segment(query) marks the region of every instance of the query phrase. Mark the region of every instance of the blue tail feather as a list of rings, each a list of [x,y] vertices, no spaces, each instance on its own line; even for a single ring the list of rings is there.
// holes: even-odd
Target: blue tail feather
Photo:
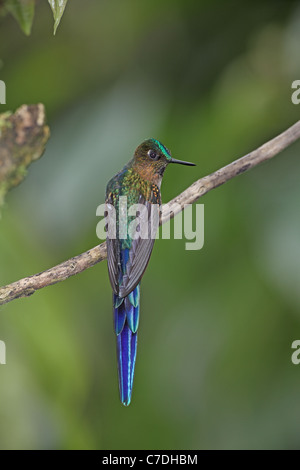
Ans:
[[[137,347],[137,333],[139,317],[139,286],[137,286],[132,293],[123,299],[120,299],[118,296],[114,295],[114,320],[115,330],[117,337],[117,352],[118,364],[119,386],[121,402],[125,405],[129,405],[131,400],[135,366]]]
[[[114,326],[116,334],[119,335],[123,329],[125,323],[126,317],[126,313],[124,301],[119,305],[120,306],[114,307]]]

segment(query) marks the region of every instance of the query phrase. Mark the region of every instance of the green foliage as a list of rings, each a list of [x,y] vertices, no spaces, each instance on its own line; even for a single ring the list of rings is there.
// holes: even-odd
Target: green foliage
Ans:
[[[26,35],[30,35],[31,30],[34,16],[35,4],[35,0],[5,0],[5,6],[8,12],[12,14],[18,22],[21,28]]]
[[[28,36],[30,35],[33,21],[34,17],[36,0],[4,0],[2,5],[0,3],[0,16],[8,12],[12,14],[19,24],[23,32]],[[68,0],[47,0],[52,10],[54,19],[54,36],[60,22],[66,6]]]
[[[53,12],[54,20],[55,21],[54,26],[54,34],[55,36],[56,32],[58,26],[60,22],[66,6],[68,0],[48,0],[49,3]]]

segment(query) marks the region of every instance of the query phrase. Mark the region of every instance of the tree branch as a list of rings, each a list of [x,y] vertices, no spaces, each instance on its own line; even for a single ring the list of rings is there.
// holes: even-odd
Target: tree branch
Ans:
[[[164,211],[164,205],[162,213],[161,223],[165,223],[172,217],[184,209],[185,205],[194,203],[202,196],[211,190],[223,184],[238,175],[245,172],[263,162],[272,158],[300,138],[300,120],[284,132],[255,150],[211,174],[202,178],[195,182],[183,192],[168,203],[168,209]],[[56,266],[45,271],[20,280],[6,286],[0,288],[0,305],[7,303],[15,299],[31,295],[38,290],[44,287],[60,282],[93,266],[107,257],[105,242],[97,246]],[[171,215],[170,210],[174,212]]]

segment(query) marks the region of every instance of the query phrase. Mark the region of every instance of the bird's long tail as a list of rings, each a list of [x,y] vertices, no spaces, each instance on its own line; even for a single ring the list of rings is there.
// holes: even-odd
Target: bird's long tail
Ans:
[[[127,406],[130,404],[131,399],[137,348],[137,333],[139,318],[139,284],[127,297],[121,298],[114,294],[113,296],[114,314],[114,326],[117,337],[117,350],[118,368],[119,382],[120,398],[123,404]]]

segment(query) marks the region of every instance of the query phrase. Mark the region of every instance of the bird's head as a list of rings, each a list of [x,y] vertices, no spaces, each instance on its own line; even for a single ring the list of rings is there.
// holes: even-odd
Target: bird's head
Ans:
[[[155,139],[151,138],[146,140],[138,146],[134,153],[133,164],[134,169],[145,179],[157,184],[160,182],[166,168],[169,163],[174,163],[192,166],[196,165],[193,163],[177,160],[171,157],[171,153],[162,143]]]

